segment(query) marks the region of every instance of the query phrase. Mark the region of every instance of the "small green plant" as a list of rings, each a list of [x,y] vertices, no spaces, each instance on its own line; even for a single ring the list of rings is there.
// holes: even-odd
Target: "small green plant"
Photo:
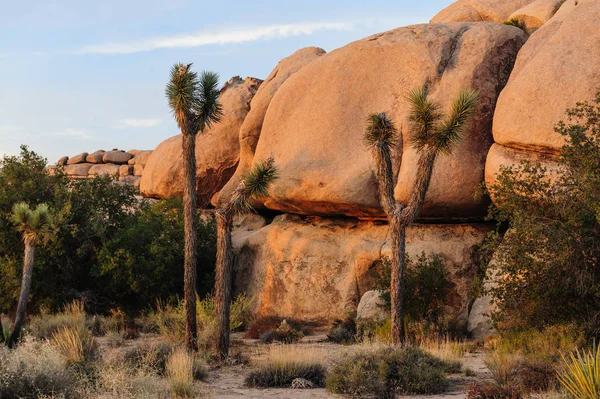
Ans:
[[[393,398],[400,394],[435,394],[443,391],[448,387],[448,382],[444,374],[446,367],[443,361],[415,347],[393,347],[382,346],[369,348],[351,356],[346,356],[335,363],[327,378],[326,384],[329,391],[334,393],[346,395],[357,398]]]
[[[504,25],[517,27],[523,30],[525,29],[525,27],[522,21],[516,18],[514,18],[504,22]]]
[[[159,344],[145,342],[126,350],[123,355],[124,364],[131,370],[142,369],[153,372],[159,375],[165,375],[167,360],[174,350],[174,345],[167,343],[157,343]]]
[[[245,381],[247,386],[264,388],[273,387],[282,387],[289,388],[294,380],[300,378],[310,381],[314,386],[319,387],[324,386],[325,376],[326,370],[321,360],[322,354],[310,349],[303,349],[286,346],[273,346],[270,349],[266,360],[256,365],[255,369],[248,375]]]
[[[476,375],[475,371],[468,367],[464,369],[464,375],[467,377],[475,377]]]
[[[166,367],[166,373],[170,388],[175,396],[187,398],[192,397],[194,393],[194,358],[185,348],[179,348],[174,350],[167,360]]]
[[[600,352],[595,344],[591,351],[579,350],[567,356],[563,356],[563,365],[558,374],[558,380],[567,391],[577,399],[595,399],[600,397]]]

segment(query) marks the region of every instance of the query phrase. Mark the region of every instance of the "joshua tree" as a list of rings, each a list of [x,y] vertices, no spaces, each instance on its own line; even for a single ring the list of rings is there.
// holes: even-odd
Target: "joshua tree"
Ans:
[[[459,141],[469,120],[474,114],[477,96],[474,91],[462,91],[452,107],[451,113],[442,121],[443,115],[437,105],[428,99],[426,88],[413,90],[408,97],[413,109],[410,116],[412,131],[410,142],[419,154],[416,176],[411,197],[406,205],[394,199],[394,177],[392,169],[391,150],[393,146],[402,151],[402,137],[397,141],[398,132],[393,123],[384,113],[373,114],[369,117],[368,126],[364,141],[372,150],[376,165],[376,172],[379,188],[381,204],[390,224],[392,253],[391,260],[391,274],[392,340],[394,344],[404,343],[405,339],[404,319],[405,271],[406,267],[405,250],[406,229],[416,218],[425,199],[436,158],[441,154],[450,154]]]
[[[29,206],[25,203],[18,203],[13,206],[12,220],[22,234],[25,246],[21,288],[15,320],[12,331],[8,339],[7,344],[11,347],[15,345],[20,336],[24,321],[30,292],[33,269],[35,250],[36,246],[42,243],[48,234],[52,224],[52,220],[47,204],[42,204],[38,205],[35,210],[31,210]]]
[[[222,114],[222,109],[219,103],[218,74],[210,72],[203,72],[200,77],[194,72],[190,71],[191,65],[176,64],[172,67],[170,80],[166,88],[166,94],[170,106],[183,136],[182,144],[183,156],[183,174],[184,188],[183,192],[184,208],[184,233],[185,237],[184,248],[185,255],[184,266],[184,295],[186,322],[185,344],[191,350],[197,350],[196,299],[196,270],[197,258],[196,213],[196,166],[195,147],[196,135],[204,133],[205,129],[220,121]]]
[[[4,341],[4,331],[2,323],[2,315],[0,312],[0,343],[1,345]]]
[[[230,306],[232,293],[232,280],[233,254],[231,237],[232,223],[234,216],[254,211],[250,204],[250,198],[260,199],[268,195],[270,183],[277,178],[277,170],[272,156],[265,161],[257,163],[250,172],[245,175],[228,202],[219,208],[217,212],[217,257],[215,291],[217,319],[217,353],[222,358],[227,358],[229,349]]]

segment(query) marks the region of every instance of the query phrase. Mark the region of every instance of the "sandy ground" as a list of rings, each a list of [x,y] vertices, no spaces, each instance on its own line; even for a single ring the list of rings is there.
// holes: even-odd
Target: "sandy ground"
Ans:
[[[341,398],[342,396],[328,393],[325,389],[315,389],[295,390],[282,388],[272,389],[253,389],[244,386],[244,380],[252,368],[250,364],[224,367],[212,371],[203,388],[210,397],[229,399],[230,398],[279,398],[283,399],[294,398],[302,399],[315,398]],[[449,390],[443,394],[426,396],[403,396],[402,398],[418,397],[424,399],[428,398],[443,399],[455,399],[466,398],[466,389],[472,384],[486,380],[490,378],[489,372],[483,361],[484,356],[482,352],[465,354],[462,360],[464,369],[468,368],[475,372],[475,376],[467,377],[463,374],[449,375],[450,385]],[[306,338],[294,346],[322,354],[322,358],[327,362],[352,351],[357,350],[357,346],[344,346],[321,341],[327,337],[319,335]],[[246,354],[254,361],[258,360],[266,354],[267,347],[251,340],[239,340],[234,348]]]

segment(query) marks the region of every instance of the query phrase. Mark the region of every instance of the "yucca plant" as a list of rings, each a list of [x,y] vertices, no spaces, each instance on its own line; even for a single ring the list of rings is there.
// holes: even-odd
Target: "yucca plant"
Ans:
[[[567,391],[577,399],[596,399],[600,397],[600,351],[595,343],[591,351],[579,350],[566,356],[563,355],[563,363],[562,368],[557,371],[558,379]]]
[[[195,225],[196,215],[196,166],[195,147],[196,135],[204,133],[206,129],[219,122],[222,116],[222,108],[219,102],[218,74],[210,72],[203,72],[200,77],[190,70],[191,65],[176,64],[172,67],[170,80],[166,88],[166,95],[174,116],[182,133],[183,171],[184,188],[183,192],[184,210],[184,293],[186,320],[186,330],[185,343],[189,350],[197,350],[196,303],[196,278],[197,248],[196,244],[197,238]]]
[[[380,202],[390,224],[390,233],[392,242],[391,273],[392,342],[396,344],[405,342],[404,307],[406,259],[405,249],[406,229],[416,218],[425,199],[431,179],[434,165],[438,156],[451,154],[458,143],[475,111],[477,94],[470,90],[463,90],[453,104],[450,114],[445,118],[438,105],[429,100],[426,88],[413,90],[407,98],[413,108],[410,117],[412,134],[409,139],[411,144],[419,153],[419,157],[412,195],[406,205],[394,199],[394,178],[391,153],[394,148],[402,153],[402,135],[385,113],[373,114],[369,116],[367,129],[364,138],[365,143],[371,148],[376,164],[376,174],[379,186]]]
[[[21,232],[25,246],[22,276],[22,282],[16,315],[12,331],[7,341],[8,346],[12,347],[16,344],[20,336],[25,318],[31,285],[33,270],[35,252],[36,246],[41,244],[48,237],[52,224],[52,218],[48,206],[45,204],[38,205],[35,210],[30,209],[29,205],[21,201],[13,206],[11,218],[12,222],[17,226],[17,230]]]
[[[217,257],[215,291],[215,295],[217,322],[217,354],[223,359],[227,357],[229,352],[230,314],[230,308],[232,293],[232,282],[233,252],[231,235],[233,218],[237,215],[253,212],[250,202],[251,198],[258,199],[268,196],[271,183],[277,178],[277,170],[273,156],[266,160],[255,164],[251,171],[246,174],[228,201],[217,210]]]

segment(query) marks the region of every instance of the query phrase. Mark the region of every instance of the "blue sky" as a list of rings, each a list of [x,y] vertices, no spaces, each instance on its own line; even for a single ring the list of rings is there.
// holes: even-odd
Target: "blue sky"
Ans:
[[[298,1],[200,1],[170,0],[120,1],[58,0],[20,2],[0,0],[0,154],[17,154],[20,144],[26,144],[53,163],[62,155],[74,155],[99,149],[152,149],[164,139],[178,133],[164,98],[164,88],[170,67],[175,62],[193,62],[196,70],[212,70],[219,73],[223,82],[236,75],[265,78],[280,59],[303,47],[317,46],[329,51],[371,34],[410,24],[426,22],[453,0],[435,0],[416,2],[411,0],[327,1],[306,0]]]

